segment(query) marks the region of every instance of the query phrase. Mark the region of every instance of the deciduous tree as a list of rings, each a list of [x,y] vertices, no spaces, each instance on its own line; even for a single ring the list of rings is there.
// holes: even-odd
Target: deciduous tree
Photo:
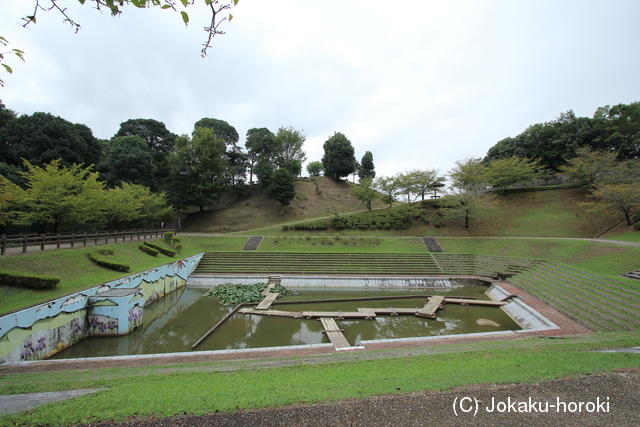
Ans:
[[[606,183],[599,185],[597,189],[592,192],[593,196],[603,201],[608,206],[622,212],[625,218],[627,225],[632,225],[631,214],[634,208],[640,206],[640,184],[637,180],[628,182],[614,183]]]
[[[352,186],[351,190],[351,194],[355,196],[359,200],[363,203],[368,210],[372,210],[372,202],[378,197],[378,193],[373,186],[372,178],[367,177],[360,180],[359,185]]]
[[[26,191],[14,186],[16,192],[14,201],[16,218],[14,222],[19,225],[39,225],[42,232],[50,231],[58,232],[63,224],[70,223],[84,224],[90,222],[99,222],[102,215],[101,207],[105,200],[104,183],[98,180],[98,173],[92,171],[92,166],[73,165],[67,168],[59,160],[55,160],[43,167],[37,166],[25,161],[27,171],[23,173],[27,183]]]
[[[576,157],[567,160],[567,164],[560,167],[560,171],[573,179],[593,185],[601,178],[606,175],[617,162],[618,152],[614,151],[610,151],[594,150],[589,147],[583,147],[576,150]]]
[[[165,10],[173,11],[179,14],[185,25],[189,24],[189,15],[186,8],[198,4],[207,8],[211,17],[209,25],[204,27],[207,36],[201,52],[201,56],[205,57],[215,35],[224,34],[220,27],[223,22],[232,20],[233,16],[229,11],[231,7],[237,5],[239,0],[215,0],[191,1],[185,0],[178,3],[171,0],[138,0],[126,1],[104,0],[77,0],[81,4],[90,4],[97,10],[108,10],[112,16],[117,16],[123,13],[124,6],[130,4],[141,9],[156,7]],[[24,27],[36,23],[38,14],[45,12],[53,11],[62,15],[64,22],[70,24],[77,33],[80,29],[80,25],[73,17],[68,14],[68,9],[60,5],[58,0],[51,0],[47,2],[36,0],[32,5],[32,12],[28,12],[21,18]],[[14,48],[8,50],[0,49],[0,63],[8,73],[12,73],[11,67],[3,62],[5,56],[10,55],[23,59],[24,51]],[[4,48],[10,42],[0,35],[0,46]],[[0,80],[0,87],[3,81]]]
[[[122,137],[117,137],[112,140],[103,156],[103,160],[99,166],[102,179],[108,182],[110,186],[114,187],[120,185],[124,182],[141,185],[154,189],[157,189],[153,171],[154,168],[152,155],[145,140],[139,136],[126,136]]]
[[[177,135],[169,131],[166,127],[164,123],[153,119],[130,119],[120,124],[120,128],[113,138],[128,136],[138,136],[144,139],[153,158],[153,172],[156,180],[161,181],[169,174],[169,168],[166,159],[173,149]]]
[[[171,185],[170,197],[173,205],[180,209],[190,206],[199,206],[201,212],[204,211],[204,206],[212,203],[220,197],[224,182],[224,174],[228,164],[224,157],[225,151],[225,144],[224,140],[217,138],[213,130],[208,128],[197,128],[192,139],[185,135],[177,138],[175,145],[175,153],[168,159],[172,170],[169,178]]]
[[[507,189],[511,186],[517,183],[527,183],[535,180],[538,174],[539,160],[532,160],[531,159],[515,156],[510,158],[498,159],[491,162],[485,170],[483,176],[488,183],[494,186],[503,188],[503,195],[506,195]]]
[[[382,195],[381,199],[385,204],[389,204],[390,207],[392,207],[397,195],[399,186],[398,182],[397,177],[385,177],[383,176],[376,179],[373,185],[376,190]]]
[[[254,168],[260,156],[265,156],[270,159],[275,149],[274,139],[275,135],[267,128],[252,128],[247,131],[245,145],[247,152],[248,165],[250,172],[250,177],[249,182],[252,183],[253,179]]]
[[[284,213],[285,207],[289,205],[291,201],[295,198],[295,190],[294,179],[291,173],[286,169],[282,168],[275,171],[271,176],[269,185],[265,191],[265,195],[269,198],[278,201],[281,205],[281,214]]]
[[[149,188],[139,185],[124,183],[120,186],[113,188],[107,190],[107,197],[102,207],[105,223],[107,229],[119,229],[134,226],[145,228],[150,227],[158,227],[161,220],[171,212],[171,207],[167,205],[167,197],[165,193],[155,193],[150,191]]]
[[[308,163],[306,168],[308,173],[310,177],[316,177],[320,176],[323,172],[323,166],[321,161],[313,161],[309,163]]]
[[[461,188],[457,189],[457,191],[438,200],[438,206],[444,217],[451,218],[463,218],[465,229],[469,229],[470,221],[475,218],[480,214],[491,208],[494,195],[489,193],[487,189],[483,184],[469,184]]]
[[[306,154],[303,149],[304,142],[306,141],[306,135],[301,131],[297,130],[292,127],[281,127],[278,130],[273,140],[274,146],[272,152],[272,160],[275,168],[284,168],[288,167],[291,169],[292,162],[297,161],[301,168],[301,164],[306,161]]]
[[[471,157],[466,157],[462,159],[454,161],[454,166],[448,173],[453,188],[459,191],[471,185],[482,184],[486,183],[484,175],[485,169],[485,165],[482,159]]]
[[[46,113],[37,112],[31,115],[23,115],[8,122],[0,131],[0,154],[4,155],[4,162],[18,166],[23,166],[22,159],[27,160],[30,164],[42,166],[58,159],[60,164],[69,167],[73,164],[96,164],[100,158],[101,152],[101,146],[88,127],[82,124],[74,124],[62,118]]]

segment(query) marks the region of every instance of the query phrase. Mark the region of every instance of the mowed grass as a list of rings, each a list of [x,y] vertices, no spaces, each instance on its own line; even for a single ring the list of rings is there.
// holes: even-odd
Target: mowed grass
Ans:
[[[405,357],[388,356],[370,360],[331,361],[331,356],[318,363],[296,363],[295,358],[270,369],[244,369],[241,365],[229,372],[218,371],[226,364],[209,363],[190,366],[104,369],[82,371],[5,375],[0,383],[0,394],[92,388],[107,388],[98,393],[40,407],[15,415],[0,418],[0,426],[26,426],[35,425],[58,426],[95,423],[99,421],[158,418],[179,415],[196,415],[316,403],[383,395],[447,389],[471,384],[488,383],[537,382],[571,376],[606,372],[616,369],[640,366],[640,354],[591,352],[593,348],[630,346],[639,343],[630,333],[600,334],[597,340],[581,337],[562,341],[524,340],[450,347],[440,354]]]
[[[93,264],[86,255],[99,247],[74,248],[7,256],[0,258],[0,269],[57,276],[62,280],[54,290],[32,290],[7,286],[0,286],[0,313],[4,313],[42,302],[85,289],[180,259],[207,251],[222,251],[241,250],[247,239],[240,237],[216,236],[180,236],[184,249],[173,258],[160,254],[156,257],[151,256],[138,249],[139,242],[133,242],[103,245],[98,248],[112,249],[115,255],[102,255],[103,258],[130,265],[131,269],[126,273],[118,272]],[[162,239],[155,239],[154,243],[170,248]]]
[[[295,252],[328,253],[422,253],[429,252],[419,237],[406,238],[367,236],[342,236],[338,235],[304,236],[288,236],[268,236],[263,239],[258,249],[261,252]]]
[[[281,225],[274,225],[252,230],[241,231],[241,234],[303,236],[309,234],[315,236],[327,235],[356,236],[360,235],[385,236],[481,236],[526,237],[575,237],[592,238],[623,219],[622,215],[615,211],[595,210],[585,207],[585,203],[592,203],[592,207],[598,205],[598,200],[591,198],[587,190],[578,188],[519,193],[511,193],[506,196],[496,195],[492,207],[470,220],[470,229],[464,228],[462,219],[446,219],[439,216],[435,201],[429,200],[424,205],[430,217],[428,224],[416,220],[410,228],[403,230],[342,230],[338,231],[331,229],[324,231],[292,230],[284,231]],[[327,216],[321,221],[330,221]],[[319,220],[309,220],[306,222],[315,222]],[[375,210],[369,214],[375,215]],[[435,223],[441,224],[436,228]]]
[[[489,238],[439,238],[438,240],[447,253],[460,253],[479,254],[530,258],[568,264],[578,268],[607,276],[616,276],[640,268],[640,247],[627,246],[582,240],[564,239],[541,239]],[[628,279],[616,278],[622,280]]]

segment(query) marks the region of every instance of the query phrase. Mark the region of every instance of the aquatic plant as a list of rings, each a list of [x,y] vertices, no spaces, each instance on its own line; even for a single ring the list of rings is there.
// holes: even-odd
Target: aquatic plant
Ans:
[[[265,283],[261,283],[252,285],[238,284],[233,284],[229,283],[219,285],[205,293],[204,295],[214,297],[222,304],[235,306],[240,304],[259,303],[264,297],[261,292],[269,285]],[[279,292],[282,295],[290,295],[294,293],[278,283],[271,292]]]

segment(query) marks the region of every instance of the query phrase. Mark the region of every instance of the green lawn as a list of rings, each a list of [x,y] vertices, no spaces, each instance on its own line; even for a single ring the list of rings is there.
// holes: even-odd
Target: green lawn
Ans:
[[[125,274],[94,265],[86,256],[88,252],[96,250],[96,247],[66,249],[7,256],[0,258],[0,269],[58,276],[62,280],[54,290],[31,290],[6,286],[0,287],[0,314],[42,302],[85,289],[180,259],[207,251],[234,251],[241,250],[247,239],[243,237],[213,236],[180,236],[183,246],[181,253],[173,258],[160,254],[155,258],[137,249],[140,242],[122,243],[98,246],[102,248],[114,250],[114,255],[103,255],[102,257],[117,262],[129,264],[132,269]],[[155,239],[154,243],[171,248],[161,239]]]
[[[364,398],[376,395],[408,393],[421,390],[444,390],[459,386],[482,383],[537,382],[571,376],[605,372],[620,368],[640,366],[640,354],[590,352],[594,348],[626,347],[638,344],[637,334],[618,333],[568,338],[564,340],[523,340],[442,347],[440,354],[397,357],[393,351],[379,353],[384,357],[368,360],[332,361],[333,356],[318,357],[317,363],[297,362],[294,357],[279,366],[268,369],[243,369],[244,362],[226,362],[179,366],[163,366],[142,368],[94,369],[83,371],[51,372],[28,374],[5,375],[0,383],[0,394],[6,394],[90,388],[108,388],[98,393],[36,408],[25,413],[0,418],[0,426],[22,426],[37,425],[58,426],[93,423],[110,420],[123,421],[131,417],[142,419],[188,414],[203,414],[334,401],[343,399]],[[222,372],[225,367],[232,371]]]

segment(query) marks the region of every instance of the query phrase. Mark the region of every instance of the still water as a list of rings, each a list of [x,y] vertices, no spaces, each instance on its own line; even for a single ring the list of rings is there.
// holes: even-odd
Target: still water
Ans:
[[[54,357],[59,359],[89,357],[166,353],[191,351],[191,346],[233,309],[219,304],[214,298],[202,296],[206,290],[182,288],[144,308],[143,326],[123,337],[90,337],[66,349]],[[418,337],[522,329],[504,311],[497,307],[463,306],[455,304],[447,304],[437,314],[437,319],[425,319],[414,315],[380,316],[372,320],[350,319],[336,320],[348,341],[354,346],[361,340]],[[330,342],[322,332],[322,324],[317,320],[271,317],[236,313],[198,347],[197,351],[285,346],[324,343]],[[355,311],[359,308],[390,307],[423,307],[427,300],[423,295],[465,296],[486,299],[486,286],[465,286],[450,288],[402,289],[297,289],[297,295],[282,297],[277,301],[287,301],[408,295],[417,295],[413,298],[363,301],[301,303],[271,306],[274,309],[292,311],[314,310],[323,311]],[[501,326],[485,326],[477,324],[479,319],[488,319]]]

